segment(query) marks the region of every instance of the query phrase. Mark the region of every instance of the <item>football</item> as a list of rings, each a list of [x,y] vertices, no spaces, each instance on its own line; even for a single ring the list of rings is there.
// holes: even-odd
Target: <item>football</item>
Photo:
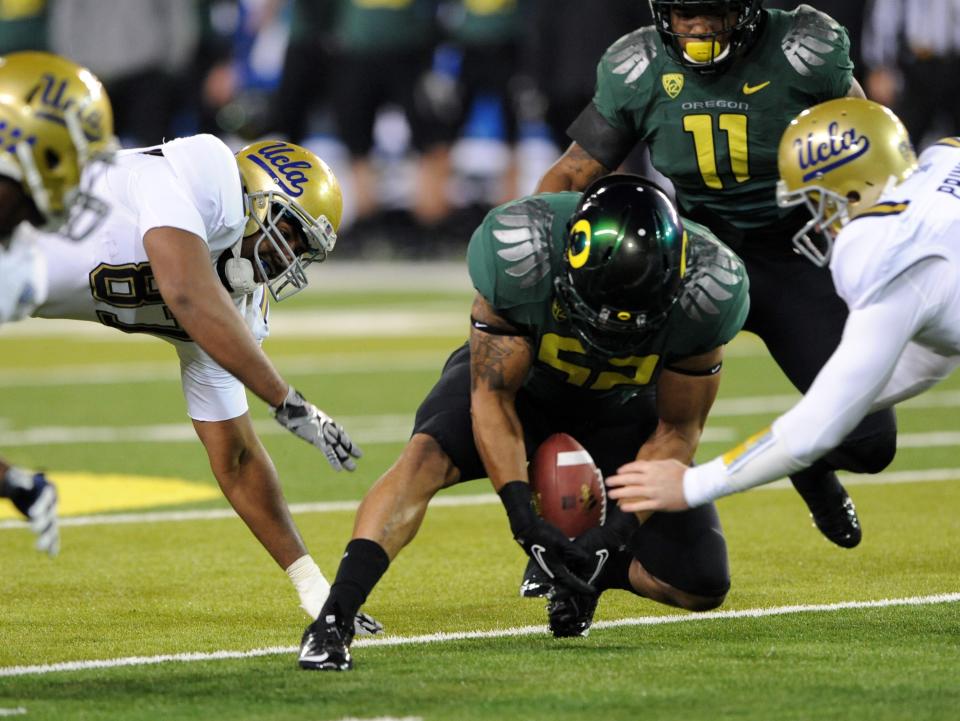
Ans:
[[[571,539],[579,536],[589,529],[602,524],[605,516],[606,498],[602,476],[590,455],[577,440],[568,434],[557,433],[547,438],[538,448],[531,463],[529,476],[536,509],[543,518],[557,527]]]

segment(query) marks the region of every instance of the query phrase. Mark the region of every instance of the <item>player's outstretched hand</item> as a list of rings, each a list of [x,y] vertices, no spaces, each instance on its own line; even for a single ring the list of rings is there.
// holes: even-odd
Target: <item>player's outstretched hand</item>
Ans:
[[[585,550],[576,546],[557,528],[540,517],[533,509],[529,483],[522,481],[513,481],[504,485],[498,493],[506,509],[514,538],[530,558],[534,560],[555,585],[564,587],[575,593],[591,595],[596,594],[596,590],[570,569],[580,569],[588,567],[591,557]]]
[[[608,497],[616,500],[621,510],[628,512],[655,511],[683,511],[689,508],[684,494],[683,479],[687,466],[676,460],[659,460],[655,461],[634,461],[620,467],[615,475],[607,477],[605,481],[608,488]]]
[[[325,455],[332,468],[337,471],[344,469],[351,471],[356,469],[356,459],[362,458],[362,451],[350,438],[341,425],[309,402],[291,386],[283,403],[278,407],[273,409],[276,421],[292,433],[320,449]]]

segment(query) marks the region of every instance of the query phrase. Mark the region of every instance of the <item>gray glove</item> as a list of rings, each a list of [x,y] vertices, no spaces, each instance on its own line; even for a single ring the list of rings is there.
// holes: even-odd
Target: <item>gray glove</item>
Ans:
[[[273,408],[274,416],[278,423],[291,432],[323,451],[333,469],[337,471],[344,469],[352,472],[356,467],[355,459],[359,459],[362,455],[360,448],[352,442],[343,427],[313,405],[291,386],[283,403],[279,407]]]

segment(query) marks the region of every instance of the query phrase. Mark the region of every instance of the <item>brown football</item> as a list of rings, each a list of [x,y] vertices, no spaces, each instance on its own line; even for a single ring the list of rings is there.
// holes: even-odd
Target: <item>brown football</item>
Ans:
[[[576,538],[589,529],[603,523],[606,505],[606,498],[601,474],[590,455],[576,439],[566,433],[556,433],[547,438],[538,448],[531,463],[529,475],[535,504],[540,515],[561,530],[570,538]]]

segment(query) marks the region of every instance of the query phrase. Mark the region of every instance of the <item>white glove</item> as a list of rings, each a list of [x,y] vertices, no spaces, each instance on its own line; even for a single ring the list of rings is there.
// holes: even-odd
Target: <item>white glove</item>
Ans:
[[[332,420],[329,416],[304,399],[304,397],[291,386],[282,405],[273,409],[275,419],[286,429],[323,451],[334,470],[339,471],[343,469],[350,471],[357,469],[355,459],[362,457],[362,452],[358,446],[353,443],[341,425]]]
[[[55,486],[47,480],[43,473],[32,474],[19,468],[9,468],[4,479],[5,492],[17,508],[27,519],[32,530],[37,536],[36,549],[55,557],[59,551],[60,541],[57,512],[58,508],[58,496]]]

